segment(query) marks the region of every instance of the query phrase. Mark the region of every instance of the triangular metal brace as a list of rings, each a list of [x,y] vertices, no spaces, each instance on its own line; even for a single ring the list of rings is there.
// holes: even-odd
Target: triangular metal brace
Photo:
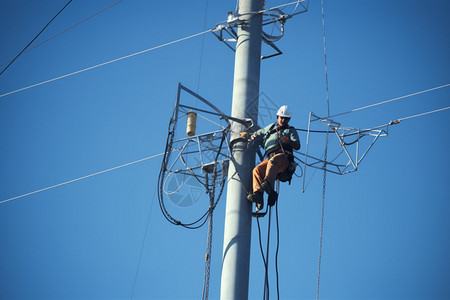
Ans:
[[[180,83],[178,88],[176,101],[169,127],[169,132],[166,153],[163,160],[163,182],[161,188],[164,193],[169,194],[176,192],[178,188],[173,189],[173,191],[166,191],[166,185],[169,177],[174,175],[183,178],[177,181],[182,185],[186,176],[192,176],[207,189],[209,185],[207,176],[215,173],[214,177],[223,179],[227,177],[230,161],[233,162],[231,154],[230,132],[237,127],[242,127],[244,131],[253,126],[253,122],[249,119],[243,120],[226,115],[213,104],[193,91],[187,88]],[[192,136],[184,135],[183,129],[178,128],[179,121],[186,118],[188,112],[195,112],[198,116],[197,125],[201,122],[206,127],[197,128],[197,133]],[[181,101],[182,97],[186,92],[191,99],[192,105],[186,105],[188,101]]]
[[[305,159],[304,163],[307,167],[311,167],[327,171],[336,174],[342,175],[357,171],[362,161],[378,139],[380,137],[388,136],[388,124],[369,129],[361,129],[341,126],[341,124],[330,119],[319,117],[312,113],[310,113],[307,134],[306,151],[304,155]],[[327,131],[322,131],[322,133],[328,132],[336,136],[341,150],[337,156],[326,161],[320,158],[314,157],[309,154],[309,148],[311,128],[311,123],[318,121],[327,126]],[[366,150],[362,153],[360,147],[360,140],[365,137],[373,137]],[[335,163],[342,154],[345,154],[347,162],[343,163]],[[349,146],[355,145],[355,151],[354,155],[350,154]],[[352,141],[348,141],[349,137],[353,139]],[[305,182],[305,175],[303,181]]]

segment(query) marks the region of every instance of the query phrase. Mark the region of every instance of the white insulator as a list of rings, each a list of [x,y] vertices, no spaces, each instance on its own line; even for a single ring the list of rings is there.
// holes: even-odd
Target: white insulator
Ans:
[[[196,129],[196,127],[197,113],[191,111],[187,113],[187,127],[186,132],[188,136],[192,136],[195,135]]]

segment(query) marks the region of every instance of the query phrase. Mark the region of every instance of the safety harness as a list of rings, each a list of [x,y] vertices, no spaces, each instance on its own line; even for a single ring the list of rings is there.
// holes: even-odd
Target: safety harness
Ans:
[[[287,182],[291,183],[292,177],[295,172],[297,165],[294,160],[293,150],[291,146],[282,142],[281,140],[278,140],[278,144],[274,147],[268,151],[266,151],[265,156],[270,159],[274,154],[282,153],[286,155],[288,159],[289,163],[288,167],[282,172],[277,174],[277,179],[282,182]],[[272,134],[277,133],[277,128],[274,127],[278,124],[275,121],[271,126],[265,135],[263,141],[264,146],[266,141]],[[291,126],[287,127],[280,128],[283,130],[293,128],[295,128]]]

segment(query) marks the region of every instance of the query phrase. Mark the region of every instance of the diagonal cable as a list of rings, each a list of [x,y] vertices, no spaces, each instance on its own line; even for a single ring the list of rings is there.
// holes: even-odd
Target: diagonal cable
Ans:
[[[105,62],[86,68],[70,73],[51,79],[38,83],[22,88],[9,92],[0,95],[0,98],[22,91],[35,87],[49,83],[55,81],[68,77],[81,73],[94,69],[116,62],[129,58],[142,54],[174,44],[199,36],[212,31],[211,29],[201,32],[185,37],[163,44],[153,47],[131,54]]]
[[[440,89],[450,86],[450,83],[448,83],[443,85],[428,89],[413,93],[398,97],[373,104],[358,108],[354,109],[344,112],[332,115],[330,115],[321,119],[326,119],[354,112],[381,105],[411,97]]]
[[[443,108],[437,109],[435,110],[422,113],[421,113],[414,115],[409,116],[398,119],[397,120],[397,121],[401,121],[410,119],[423,116],[426,115],[438,112],[450,109],[450,107],[445,107]]]
[[[14,197],[4,200],[0,201],[0,205],[1,204],[38,193],[59,187],[65,185],[72,183],[89,178],[102,174],[116,170],[125,167],[139,163],[160,156],[161,156],[165,153],[161,153],[159,154],[158,154],[141,159],[108,169],[84,176],[74,179],[67,181],[51,186],[44,188],[31,192]]]
[[[0,73],[0,77],[13,62],[33,43],[39,36],[50,24],[72,1],[73,0],[69,0],[63,8],[50,20],[36,36],[32,39],[18,55],[10,61],[10,62]]]
[[[37,44],[32,47],[28,48],[24,51],[21,53],[24,54],[41,45],[51,40],[75,27],[88,20],[94,17],[110,8],[123,1],[124,0],[119,0],[115,2],[102,9],[78,22],[71,26],[59,32],[52,36]],[[0,64],[1,65],[3,65],[13,60],[14,59],[10,59]]]

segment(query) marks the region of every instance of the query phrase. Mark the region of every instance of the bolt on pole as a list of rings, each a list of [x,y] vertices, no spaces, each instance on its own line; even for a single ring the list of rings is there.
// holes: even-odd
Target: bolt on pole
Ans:
[[[252,210],[251,203],[246,199],[247,193],[252,191],[251,176],[255,161],[255,152],[252,148],[247,149],[246,144],[238,141],[233,148],[235,163],[230,166],[227,190],[223,258],[220,298],[224,300],[233,299],[237,300],[248,299],[249,276]],[[232,106],[232,117],[243,119],[250,118],[256,123],[258,119],[258,102],[260,74],[262,23],[262,14],[258,12],[264,8],[264,0],[240,0],[237,13],[239,18],[238,23],[235,59],[235,67]],[[236,124],[231,135],[231,140],[235,139],[239,134],[240,125]],[[241,127],[242,131],[246,129]]]

